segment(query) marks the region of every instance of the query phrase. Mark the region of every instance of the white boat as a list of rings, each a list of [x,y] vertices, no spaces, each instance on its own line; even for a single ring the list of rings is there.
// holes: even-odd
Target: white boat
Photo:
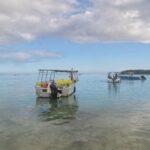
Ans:
[[[72,70],[56,70],[40,69],[39,72],[38,81],[37,81],[35,86],[36,92],[37,97],[46,98],[51,97],[55,98],[62,97],[66,97],[76,92],[76,87],[75,85],[78,80],[78,71]],[[66,79],[64,74],[68,74],[67,79]],[[60,76],[57,79],[56,74]]]
[[[112,79],[108,79],[108,83],[120,83],[121,79],[119,78],[118,78],[114,80]]]
[[[108,75],[107,79],[108,83],[120,83],[121,80],[117,73],[108,73]]]

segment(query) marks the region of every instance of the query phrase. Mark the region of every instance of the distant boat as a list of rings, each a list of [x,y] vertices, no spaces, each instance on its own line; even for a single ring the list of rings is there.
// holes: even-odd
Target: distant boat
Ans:
[[[118,73],[117,73],[112,72],[108,73],[107,79],[108,77],[107,81],[108,79],[108,83],[120,83],[121,80],[119,76],[118,77]]]
[[[138,76],[140,75],[119,75],[120,79],[123,80],[146,80],[146,77],[142,75]]]

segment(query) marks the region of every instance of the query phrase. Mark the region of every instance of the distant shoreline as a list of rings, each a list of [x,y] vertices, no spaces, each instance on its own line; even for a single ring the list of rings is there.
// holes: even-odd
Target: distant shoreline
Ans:
[[[150,75],[150,70],[146,70],[138,69],[133,70],[135,69],[131,70],[133,69],[129,70],[125,70],[120,72],[120,74],[139,74]]]

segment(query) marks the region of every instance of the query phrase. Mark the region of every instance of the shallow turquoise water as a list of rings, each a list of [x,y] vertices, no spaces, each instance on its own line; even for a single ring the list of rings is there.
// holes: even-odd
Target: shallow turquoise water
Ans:
[[[28,74],[30,75],[0,75],[0,146],[0,150],[34,150],[32,149],[41,150],[150,150],[150,78],[143,82],[139,81],[123,81],[119,84],[110,84],[106,82],[105,75],[81,75],[80,80],[77,85],[77,93],[68,98],[62,98],[58,100],[40,99],[36,98],[34,90],[34,84],[38,75]]]

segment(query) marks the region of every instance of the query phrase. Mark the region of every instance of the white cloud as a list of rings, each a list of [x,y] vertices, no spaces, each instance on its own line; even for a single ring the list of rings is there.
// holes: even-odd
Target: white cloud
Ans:
[[[1,50],[0,61],[5,62],[34,62],[38,61],[38,62],[43,60],[55,58],[59,58],[63,55],[61,53],[57,52],[53,52],[45,50],[31,50],[29,51],[8,51],[10,52],[6,51],[2,51]]]
[[[22,40],[29,41],[34,40],[40,37],[49,37],[56,36],[61,37],[78,42],[116,42],[125,41],[136,42],[150,42],[150,20],[149,16],[150,12],[150,0],[86,0],[82,1],[76,0],[15,0],[8,0],[6,1],[0,1],[0,44],[10,43],[15,42],[24,41]],[[89,3],[89,5],[85,5],[85,3]]]
[[[135,4],[135,3],[143,1],[144,0],[114,0],[113,4],[114,3],[116,5],[122,5],[131,4]]]

